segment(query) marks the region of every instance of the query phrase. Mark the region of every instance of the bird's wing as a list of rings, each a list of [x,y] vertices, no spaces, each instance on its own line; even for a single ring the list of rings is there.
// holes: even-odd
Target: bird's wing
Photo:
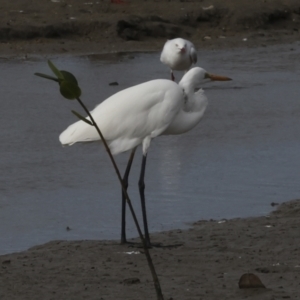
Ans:
[[[99,105],[92,113],[92,114],[102,127],[109,139],[113,139],[119,136],[130,135],[142,135],[141,131],[146,130],[142,133],[146,134],[158,128],[168,121],[165,116],[162,116],[165,110],[172,109],[176,103],[176,99],[173,100],[179,88],[177,84],[168,80],[153,80],[121,91],[121,92],[115,94]]]
[[[192,45],[190,49],[189,56],[190,56],[190,60],[192,64],[196,64],[197,62],[197,52],[194,46]]]
[[[124,90],[115,94],[104,101],[92,111],[92,115],[107,141],[114,146],[113,152],[117,153],[128,150],[141,143],[144,138],[148,136],[153,137],[157,136],[169,125],[181,106],[182,93],[177,91],[182,91],[177,84],[169,80],[154,80]],[[77,142],[86,142],[100,140],[96,130],[91,126],[82,121],[78,121],[67,128],[60,136],[60,140],[62,144],[73,144]]]

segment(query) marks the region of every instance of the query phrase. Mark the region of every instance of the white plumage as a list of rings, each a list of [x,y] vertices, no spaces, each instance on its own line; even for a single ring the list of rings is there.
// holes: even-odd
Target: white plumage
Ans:
[[[169,80],[161,79],[149,81],[126,89],[119,92],[106,99],[94,109],[91,113],[95,121],[99,127],[113,154],[116,154],[133,149],[123,180],[126,186],[129,173],[135,150],[138,145],[142,144],[143,148],[143,158],[139,186],[141,198],[146,242],[149,247],[151,244],[148,229],[146,214],[144,191],[144,180],[147,152],[152,139],[163,134],[181,134],[190,130],[198,124],[204,113],[208,102],[203,90],[200,88],[202,83],[208,80],[230,80],[229,78],[216,75],[208,74],[203,68],[195,67],[188,71],[183,77],[179,84]],[[80,120],[67,128],[59,137],[60,142],[64,145],[72,145],[79,142],[88,142],[99,141],[100,138],[95,128]],[[126,243],[125,226],[125,199],[123,194],[122,217],[122,223],[121,242]]]
[[[168,80],[162,79],[154,80],[128,88],[117,93],[108,98],[96,107],[91,113],[96,122],[103,134],[113,154],[117,154],[132,149],[140,144],[143,144],[143,152],[146,153],[152,138],[162,134],[179,134],[189,130],[195,126],[200,120],[205,110],[207,104],[207,100],[203,91],[194,92],[195,89],[199,89],[201,84],[205,79],[206,71],[197,67],[192,69],[184,76],[179,84]],[[79,142],[89,142],[101,140],[95,128],[82,121],[78,121],[67,128],[59,137],[60,142],[64,145],[72,145]]]
[[[174,79],[173,70],[180,71],[185,71],[189,70],[192,65],[197,63],[197,52],[194,45],[190,41],[180,38],[175,38],[177,39],[168,40],[165,44],[162,51],[160,59],[162,63],[168,66],[171,70],[171,75],[173,81]]]
[[[151,139],[161,134],[170,124],[182,106],[184,99],[182,89],[175,83],[169,80],[154,80],[125,89],[113,95],[104,101],[94,109],[91,113],[96,122],[103,134],[113,154],[117,154],[132,149],[140,144],[143,144],[144,155],[147,151],[148,145]],[[78,121],[67,128],[59,137],[60,141],[63,145],[71,145],[78,142],[88,142],[100,140],[100,138],[95,128],[82,121]]]

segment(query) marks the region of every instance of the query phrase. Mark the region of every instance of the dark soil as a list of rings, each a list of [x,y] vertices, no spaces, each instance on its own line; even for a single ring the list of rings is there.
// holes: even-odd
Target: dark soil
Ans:
[[[300,200],[281,205],[276,211],[269,216],[254,218],[213,221],[199,221],[188,230],[175,230],[152,235],[152,240],[166,244],[164,245],[182,243],[182,246],[169,248],[155,248],[150,251],[160,279],[165,299],[182,300],[216,299],[231,300],[251,299],[255,300],[288,299],[300,299],[300,250],[299,246]],[[141,248],[135,248],[120,245],[117,241],[54,241],[43,245],[34,247],[26,251],[0,257],[0,299],[14,300],[83,299],[108,300],[157,299],[145,256]],[[266,287],[240,289],[238,284],[241,276],[246,273],[252,273],[262,281],[255,285]]]
[[[192,0],[188,1],[170,0],[153,1],[132,0],[122,4],[114,4],[109,1],[55,0],[15,0],[13,1],[3,1],[0,5],[0,55],[11,54],[16,55],[54,53],[102,53],[106,52],[160,50],[166,39],[170,39],[178,36],[192,40],[198,48],[209,47],[213,48],[218,47],[252,46],[291,42],[299,39],[300,9],[300,0],[255,0],[251,1],[241,0]]]

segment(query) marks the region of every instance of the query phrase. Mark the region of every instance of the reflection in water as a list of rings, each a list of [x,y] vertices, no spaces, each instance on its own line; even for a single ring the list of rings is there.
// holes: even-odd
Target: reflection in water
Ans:
[[[181,152],[180,154],[182,148],[177,147],[176,139],[169,137],[164,136],[160,138],[166,139],[166,144],[168,144],[168,148],[159,148],[158,158],[159,158],[157,169],[161,179],[159,189],[161,191],[164,201],[177,201],[181,200],[176,196],[180,189],[181,173]]]
[[[146,193],[150,232],[186,226],[186,223],[202,219],[254,216],[270,213],[270,202],[280,202],[299,198],[300,156],[299,122],[300,118],[299,91],[300,50],[289,51],[290,46],[282,46],[259,49],[242,49],[227,51],[201,51],[201,66],[210,72],[223,74],[233,78],[232,82],[206,84],[206,89],[210,104],[202,122],[193,130],[181,136],[162,136],[152,142],[148,157],[146,176]],[[17,251],[55,239],[119,239],[120,229],[120,190],[113,170],[105,152],[99,143],[62,148],[58,141],[59,133],[76,120],[69,110],[81,110],[73,101],[63,101],[58,93],[56,85],[33,76],[34,72],[49,73],[46,62],[37,58],[31,61],[1,61],[2,80],[0,86],[2,92],[0,124],[1,128],[0,189],[0,253]],[[83,92],[82,98],[90,109],[115,92],[141,82],[157,78],[169,78],[169,72],[159,61],[159,53],[114,55],[107,60],[91,57],[74,57],[53,59],[57,66],[77,74]],[[137,186],[142,151],[138,149],[131,176],[129,192],[140,218],[140,207]],[[129,153],[117,155],[117,162],[123,173]],[[128,215],[128,227],[129,237],[138,235]],[[108,86],[113,81],[118,81],[119,86]],[[72,230],[66,231],[68,225]]]

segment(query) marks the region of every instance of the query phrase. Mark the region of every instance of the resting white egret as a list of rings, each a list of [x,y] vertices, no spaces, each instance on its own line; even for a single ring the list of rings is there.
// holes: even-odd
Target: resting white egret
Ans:
[[[192,65],[197,63],[197,52],[194,45],[190,41],[180,38],[175,38],[177,39],[168,40],[165,44],[162,51],[160,59],[162,63],[168,66],[171,70],[171,78],[174,82],[175,78],[172,70],[185,71],[189,70]]]
[[[129,174],[136,147],[141,144],[143,153],[139,184],[146,243],[151,246],[148,228],[144,192],[145,186],[144,181],[147,153],[152,139],[163,134],[181,134],[193,128],[200,120],[207,106],[207,100],[202,89],[198,90],[203,82],[210,80],[231,80],[230,78],[221,76],[208,74],[204,69],[197,67],[187,72],[182,79],[179,84],[169,80],[159,79],[150,81],[128,88],[117,93],[106,99],[94,109],[91,113],[103,134],[113,154],[117,154],[125,151],[132,150],[123,180],[127,188]],[[100,139],[95,128],[82,121],[78,121],[67,128],[59,137],[60,142],[64,145],[70,145],[80,142],[86,142],[99,141]],[[125,200],[123,194],[122,213],[122,221],[121,242],[126,243],[125,226]]]

